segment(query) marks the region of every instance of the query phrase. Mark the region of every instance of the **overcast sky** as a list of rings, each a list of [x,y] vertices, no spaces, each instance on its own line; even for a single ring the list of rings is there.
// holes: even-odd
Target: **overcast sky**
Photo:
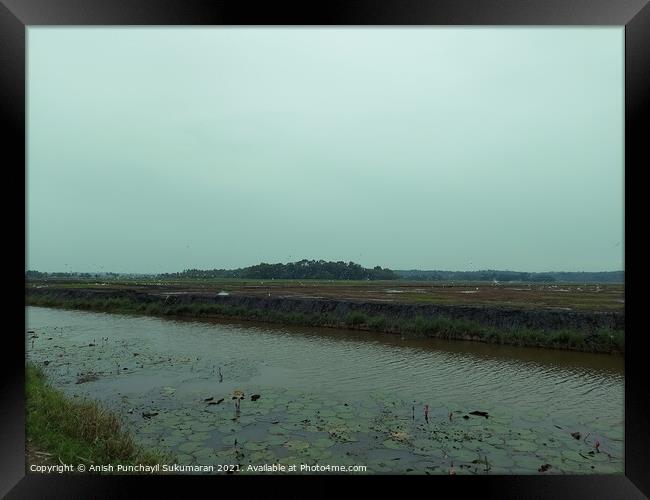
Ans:
[[[398,269],[587,271],[623,269],[624,28],[58,28],[29,27],[28,36],[27,268],[52,271],[169,272],[192,268],[230,268],[303,259],[343,260]]]

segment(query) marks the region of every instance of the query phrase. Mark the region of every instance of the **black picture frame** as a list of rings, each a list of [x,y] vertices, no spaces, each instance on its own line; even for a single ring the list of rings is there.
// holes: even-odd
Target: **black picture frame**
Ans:
[[[15,193],[4,213],[16,219],[15,240],[25,241],[25,144],[25,83],[26,29],[31,26],[56,25],[310,25],[314,26],[337,25],[592,25],[625,26],[625,210],[625,261],[629,263],[635,213],[629,190],[633,173],[650,164],[643,129],[650,122],[648,111],[650,80],[650,7],[647,0],[577,0],[334,0],[307,2],[268,1],[264,2],[187,0],[0,0],[0,96],[4,133],[2,143],[5,169],[17,175],[4,188]],[[625,475],[607,476],[554,476],[396,477],[399,482],[412,479],[429,492],[452,488],[455,496],[471,490],[487,498],[642,498],[650,494],[650,441],[649,436],[650,394],[644,383],[643,332],[631,333],[629,310],[639,279],[627,268],[625,288],[626,312],[625,392]],[[140,478],[25,474],[24,398],[24,374],[25,344],[18,325],[24,326],[24,295],[10,287],[7,314],[16,319],[16,328],[5,330],[5,344],[0,381],[0,494],[12,498],[82,497],[87,498],[115,497],[131,489]],[[24,287],[25,254],[14,244],[17,256],[6,276],[19,287]],[[151,494],[156,487],[168,487],[168,478],[152,478],[146,482]],[[241,478],[219,476],[220,484],[229,483],[241,487]],[[308,477],[310,486],[327,482],[334,476]],[[368,477],[346,477],[346,489],[358,480],[368,486]],[[370,480],[382,489],[389,477],[379,476]],[[256,477],[255,482],[274,483],[277,477]]]

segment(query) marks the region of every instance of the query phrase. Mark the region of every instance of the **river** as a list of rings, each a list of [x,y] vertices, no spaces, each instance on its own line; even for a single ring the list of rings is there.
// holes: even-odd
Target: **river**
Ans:
[[[533,348],[508,347],[461,341],[403,339],[395,335],[354,331],[201,320],[167,319],[28,307],[26,342],[28,358],[43,367],[53,385],[74,397],[90,397],[119,413],[140,444],[172,453],[181,464],[241,464],[240,471],[246,473],[248,464],[364,465],[369,473],[448,474],[452,468],[459,474],[538,474],[543,465],[544,473],[623,473],[624,379],[622,356]],[[245,393],[238,412],[231,394],[238,389]]]

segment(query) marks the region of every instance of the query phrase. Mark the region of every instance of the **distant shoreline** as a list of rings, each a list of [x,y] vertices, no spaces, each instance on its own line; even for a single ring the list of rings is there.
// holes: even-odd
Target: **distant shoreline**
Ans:
[[[291,263],[262,264],[236,269],[187,269],[181,272],[161,273],[68,272],[41,272],[33,269],[26,272],[26,280],[105,279],[111,280],[132,279],[179,280],[206,279],[303,280],[313,279],[318,280],[348,281],[353,280],[379,281],[468,282],[500,282],[506,284],[530,283],[539,284],[625,284],[625,270],[605,271],[553,271],[533,272],[489,269],[483,270],[461,271],[413,269],[405,270],[393,270],[377,266],[373,268],[366,268],[354,263],[315,261],[304,260]]]
[[[478,341],[498,344],[539,347],[617,354],[624,353],[624,312],[611,312],[560,311],[492,306],[437,305],[303,298],[264,297],[241,295],[222,295],[212,292],[178,292],[170,294],[131,290],[51,287],[43,288],[27,287],[26,292],[26,305],[157,316],[177,316],[201,318],[230,318],[282,324],[354,329],[406,336]]]

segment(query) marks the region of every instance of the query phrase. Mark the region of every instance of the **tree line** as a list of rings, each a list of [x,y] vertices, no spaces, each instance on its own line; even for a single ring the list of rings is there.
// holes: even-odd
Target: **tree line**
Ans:
[[[624,271],[590,272],[525,272],[490,270],[466,271],[446,271],[436,270],[432,271],[414,270],[396,270],[395,272],[401,279],[435,281],[474,281],[523,282],[552,283],[556,282],[575,283],[624,283]]]
[[[271,264],[263,262],[257,265],[235,269],[187,269],[181,272],[156,274],[130,274],[106,272],[98,273],[58,272],[41,272],[34,270],[26,271],[26,280],[65,279],[115,279],[124,278],[195,279],[233,278],[248,279],[310,279],[333,280],[390,280],[437,281],[482,281],[548,283],[624,283],[624,271],[598,272],[525,272],[494,270],[462,271],[424,270],[392,270],[378,266],[367,268],[353,262],[314,260],[303,259],[299,261],[285,264],[279,263]]]
[[[400,278],[392,270],[378,266],[367,268],[353,262],[314,260],[304,259],[300,261],[285,264],[281,263],[270,264],[264,262],[257,265],[232,270],[220,269],[205,270],[195,269],[188,269],[178,273],[170,273],[157,275],[161,278],[166,279],[191,278],[195,279],[216,278],[263,279],[321,279],[344,280],[392,280]]]

